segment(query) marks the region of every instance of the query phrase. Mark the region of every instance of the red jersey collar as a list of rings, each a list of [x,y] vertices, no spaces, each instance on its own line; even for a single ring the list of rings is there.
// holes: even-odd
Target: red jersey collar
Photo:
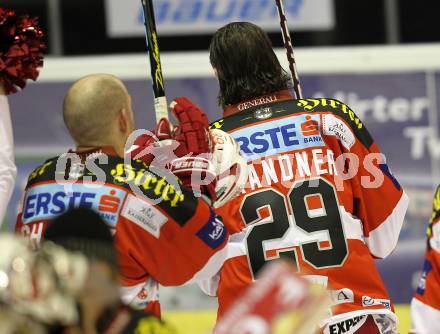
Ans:
[[[74,153],[78,155],[86,157],[92,154],[99,154],[101,153],[112,156],[118,156],[118,155],[115,150],[112,146],[101,146],[103,147],[98,147],[92,148],[88,150],[82,151],[80,152],[72,150],[69,150],[69,153]]]
[[[252,107],[268,103],[282,101],[286,100],[293,99],[292,95],[290,94],[289,90],[283,90],[274,93],[258,97],[245,101],[239,103],[234,105],[229,105],[224,108],[223,118],[229,116]]]

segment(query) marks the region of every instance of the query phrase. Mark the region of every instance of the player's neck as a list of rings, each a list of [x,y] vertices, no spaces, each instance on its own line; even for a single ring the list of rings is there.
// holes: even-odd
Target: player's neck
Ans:
[[[122,150],[118,150],[112,145],[101,145],[81,146],[81,145],[76,147],[75,152],[76,153],[82,155],[86,155],[96,153],[98,152],[103,153],[109,155],[116,155],[122,157],[123,157],[123,148]]]

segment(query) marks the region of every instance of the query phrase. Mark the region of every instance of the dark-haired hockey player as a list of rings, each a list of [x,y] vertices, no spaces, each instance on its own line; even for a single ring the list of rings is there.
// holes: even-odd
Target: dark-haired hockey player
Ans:
[[[400,185],[390,172],[385,161],[365,126],[350,107],[339,101],[323,98],[293,100],[289,92],[289,77],[280,65],[266,33],[256,25],[244,22],[235,22],[222,27],[214,34],[210,46],[210,60],[220,85],[219,104],[224,110],[224,118],[212,123],[212,127],[226,131],[240,144],[241,152],[248,160],[249,179],[245,192],[218,210],[231,234],[227,259],[218,275],[203,288],[208,294],[217,296],[219,304],[218,317],[222,316],[237,296],[256,278],[258,273],[266,263],[280,257],[288,258],[301,274],[328,288],[334,303],[330,316],[321,324],[323,333],[395,333],[397,321],[391,301],[374,263],[375,258],[386,258],[395,248],[409,200]]]

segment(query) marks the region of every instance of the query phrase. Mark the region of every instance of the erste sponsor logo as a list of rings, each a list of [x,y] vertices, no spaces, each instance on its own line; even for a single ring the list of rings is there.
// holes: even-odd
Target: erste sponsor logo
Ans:
[[[52,183],[34,186],[29,189],[24,200],[23,212],[22,219],[24,224],[28,224],[34,221],[47,220],[64,213],[70,209],[77,207],[86,207],[94,210],[99,213],[106,223],[115,228],[120,207],[126,195],[126,191],[106,185],[97,185],[93,186],[80,183],[63,185],[56,182]]]
[[[288,152],[294,150],[314,147],[325,146],[320,133],[320,119],[319,115],[297,115],[293,116],[257,124],[251,127],[237,130],[230,133],[239,144],[241,153],[250,160],[270,155]]]

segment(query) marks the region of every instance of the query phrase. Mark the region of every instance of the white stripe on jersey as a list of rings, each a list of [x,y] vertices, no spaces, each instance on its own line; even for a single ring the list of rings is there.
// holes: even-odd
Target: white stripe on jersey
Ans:
[[[196,273],[191,279],[184,283],[185,285],[188,284],[197,282],[208,279],[216,275],[220,270],[223,264],[227,259],[227,254],[228,244],[220,250],[216,252],[208,261],[203,268]]]
[[[159,299],[158,284],[155,280],[150,277],[145,282],[132,286],[124,286],[120,287],[120,291],[121,299],[123,303],[135,309],[144,309],[149,302],[156,301]]]
[[[393,251],[396,246],[407,208],[410,200],[404,191],[399,201],[392,212],[377,228],[370,232],[368,237],[364,239],[372,255],[379,258],[385,258]]]
[[[440,311],[428,305],[427,305],[415,298],[413,298],[411,304],[411,316],[412,328],[411,333],[418,334],[436,334],[440,333]]]

